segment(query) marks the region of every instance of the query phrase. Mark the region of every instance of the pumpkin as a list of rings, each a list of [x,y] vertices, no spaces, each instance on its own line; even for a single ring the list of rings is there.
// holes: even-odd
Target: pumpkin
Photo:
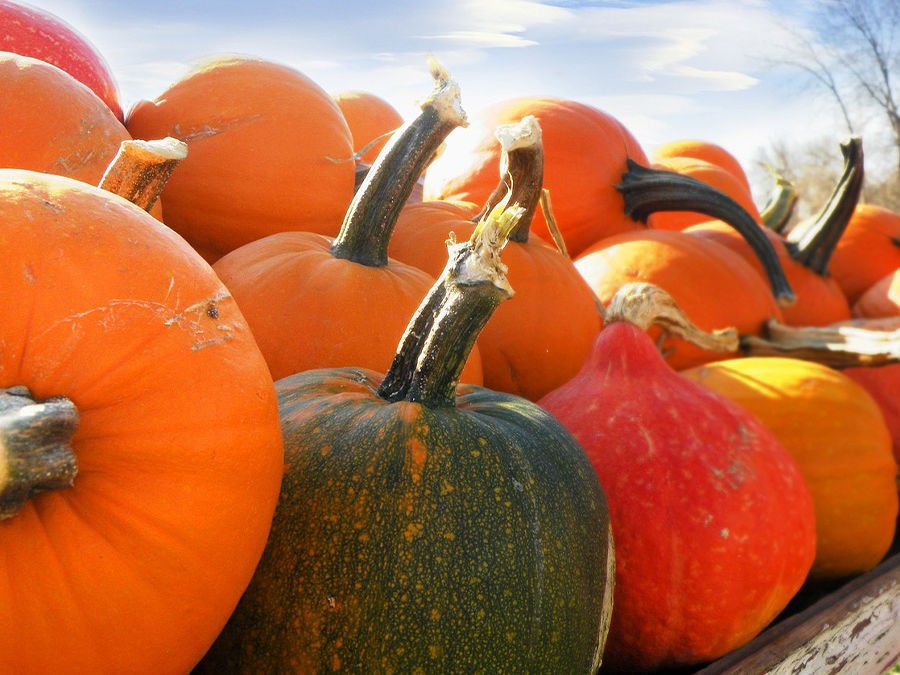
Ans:
[[[97,185],[119,148],[121,141],[132,139],[127,130],[110,109],[96,94],[70,74],[42,60],[0,51],[0,87],[4,93],[0,100],[0,115],[4,121],[0,143],[0,166],[25,169],[65,176]]]
[[[107,105],[118,121],[124,121],[116,79],[102,54],[88,39],[59,17],[35,6],[8,0],[0,0],[0,50],[42,60],[64,70],[91,90]]]
[[[889,209],[871,204],[859,203],[854,210],[831,256],[829,270],[852,305],[870,287],[888,274],[900,268],[900,213]]]
[[[637,140],[619,120],[599,109],[577,101],[550,97],[523,97],[500,102],[483,110],[469,133],[427,168],[423,191],[425,199],[453,199],[483,204],[496,187],[496,170],[501,152],[493,134],[498,125],[516,123],[527,115],[533,115],[541,127],[545,152],[544,185],[551,195],[557,227],[571,256],[575,256],[598,239],[623,231],[642,229],[644,225],[624,213],[622,195],[614,188],[626,166],[627,157],[646,164],[646,155]],[[542,214],[537,212],[531,225],[531,233],[552,243],[553,238]]]
[[[659,321],[688,339],[701,341],[707,349],[736,349],[737,341],[734,330],[704,336],[661,288],[645,283],[624,284],[607,309],[606,322],[582,371],[538,402],[567,427],[584,448],[607,494],[616,550],[616,571],[612,619],[603,666],[611,672],[649,672],[692,666],[714,659],[751,640],[781,611],[800,588],[810,568],[815,550],[813,508],[809,491],[795,462],[767,428],[738,405],[680,376],[665,363],[648,333],[648,323]]]
[[[227,626],[200,665],[201,673],[312,672],[343,669],[353,672],[595,672],[599,666],[609,620],[613,558],[605,496],[582,450],[556,420],[528,400],[476,386],[456,385],[466,354],[494,307],[511,292],[497,253],[516,217],[498,226],[495,211],[467,242],[453,246],[447,271],[429,292],[405,334],[387,375],[357,368],[308,370],[277,382],[287,458],[285,479],[270,538],[253,579]]]
[[[781,317],[781,308],[776,301],[771,290],[751,266],[737,254],[715,242],[704,240],[681,231],[649,229],[645,231],[624,233],[601,240],[575,259],[573,263],[605,308],[622,285],[632,282],[644,281],[660,287],[673,297],[678,305],[701,329],[709,331],[726,326],[735,326],[742,334],[762,334],[768,319]],[[647,328],[654,338],[659,340],[668,365],[677,370],[720,358],[721,354],[706,349],[652,325]]]
[[[4,669],[17,673],[188,672],[206,651],[236,605],[262,553],[277,500],[284,462],[275,390],[262,356],[234,301],[212,270],[180,237],[128,200],[77,180],[23,170],[0,169],[0,245],[5,263],[0,292],[5,313],[0,332],[0,386],[9,394],[3,417],[0,544],[3,569],[0,596],[0,647]],[[54,431],[45,448],[34,451],[34,431]]]
[[[731,173],[718,165],[699,159],[687,157],[659,158],[651,164],[653,168],[670,171],[695,178],[729,196],[749,213],[755,222],[761,222],[761,217],[753,199],[750,189]],[[691,225],[708,221],[709,217],[706,213],[684,210],[677,211],[659,211],[654,214],[653,227],[660,229],[681,230]]]
[[[900,388],[900,362],[876,367],[852,367],[844,369],[842,373],[864,388],[878,405],[881,411],[891,436],[895,461],[900,465],[900,397],[896,396]]]
[[[138,101],[128,113],[125,124],[134,138],[148,140],[173,136],[189,146],[188,156],[166,185],[161,197],[165,207],[163,219],[211,263],[238,246],[277,232],[303,229],[334,236],[354,193],[354,171],[352,137],[341,112],[330,95],[309,77],[291,67],[259,57],[219,55],[202,61],[153,100]]]
[[[890,272],[867,288],[856,300],[853,304],[851,310],[854,317],[863,318],[886,318],[900,316],[900,267]]]
[[[506,174],[500,176],[497,189],[482,209],[468,202],[430,201],[407,205],[400,213],[388,249],[391,256],[438,277],[446,263],[446,241],[451,235],[461,240],[468,239],[482,214],[504,199],[524,207],[527,211],[510,235],[504,251],[504,258],[510,283],[517,289],[515,296],[498,308],[479,335],[478,343],[485,387],[535,400],[573,376],[587,357],[602,322],[596,300],[590,288],[566,255],[539,237],[530,236],[530,224],[542,194],[543,150],[540,127],[535,117],[527,116],[515,124],[500,125],[495,132],[501,147],[501,167],[508,167]]]
[[[352,134],[354,152],[358,162],[371,165],[388,140],[389,135],[401,127],[404,121],[402,116],[389,102],[372,92],[355,90],[347,90],[332,95],[344,117]]]
[[[450,132],[466,122],[458,86],[441,67],[435,66],[435,88],[418,115],[397,132],[379,157],[353,199],[336,238],[301,230],[273,234],[230,251],[213,265],[216,272],[229,289],[246,317],[275,380],[307,369],[356,365],[384,372],[390,364],[407,323],[436,278],[419,269],[387,257],[388,243],[398,214],[422,170],[436,148]],[[483,381],[480,355],[475,349],[464,380],[479,384]]]
[[[854,136],[840,146],[844,155],[844,170],[830,197],[815,218],[795,226],[783,237],[768,229],[762,228],[774,246],[786,276],[795,295],[795,302],[782,308],[784,321],[789,325],[802,326],[824,326],[851,318],[851,308],[845,293],[828,271],[831,258],[858,200],[863,184],[863,162],[861,140]],[[746,242],[721,222],[712,222],[689,227],[685,231],[698,236],[711,238],[739,253],[761,269],[753,251],[747,247]]]
[[[724,360],[681,372],[683,376],[730,399],[754,415],[773,432],[798,463],[812,494],[816,516],[816,556],[810,575],[811,579],[837,579],[867,571],[881,561],[892,542],[898,514],[897,465],[894,459],[890,434],[878,405],[862,387],[840,372],[819,363],[786,357],[748,357]]]
[[[751,192],[751,186],[742,165],[735,155],[721,145],[704,139],[690,138],[669,141],[661,144],[654,148],[650,157],[651,161],[656,164],[665,164],[664,160],[672,158],[686,158],[700,160],[717,166],[723,169],[733,176],[744,190]]]

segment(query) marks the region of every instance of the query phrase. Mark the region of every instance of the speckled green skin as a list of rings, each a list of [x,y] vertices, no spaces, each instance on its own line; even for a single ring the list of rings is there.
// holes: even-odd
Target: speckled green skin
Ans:
[[[477,387],[461,388],[456,407],[427,408],[414,402],[388,403],[377,397],[378,375],[356,368],[305,372],[277,382],[286,448],[286,471],[279,506],[265,553],[255,576],[232,619],[198,670],[212,672],[318,672],[339,669],[357,673],[542,673],[590,672],[596,669],[607,631],[612,593],[613,557],[606,500],[591,466],[570,434],[541,408],[523,399]]]

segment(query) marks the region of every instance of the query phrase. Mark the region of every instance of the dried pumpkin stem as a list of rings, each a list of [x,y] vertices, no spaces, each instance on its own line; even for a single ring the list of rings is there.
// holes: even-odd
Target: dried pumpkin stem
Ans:
[[[37,403],[25,387],[13,387],[0,390],[0,520],[16,515],[29,498],[40,492],[71,487],[77,472],[76,457],[70,445],[71,438],[77,428],[79,417],[74,404],[66,398],[53,398]]]
[[[741,337],[741,348],[745,354],[755,356],[787,356],[816,362],[837,369],[854,367],[887,365],[900,362],[900,318],[891,318],[884,330],[867,328],[873,321],[865,320],[865,325],[856,325],[852,322],[816,327],[798,327],[786,325],[771,319],[767,324],[766,337],[745,335]]]
[[[724,221],[738,231],[751,247],[763,266],[776,300],[783,305],[790,304],[796,300],[774,247],[762,228],[746,210],[733,199],[721,191],[693,177],[670,171],[645,167],[628,158],[627,163],[628,169],[616,187],[623,194],[626,214],[633,219],[646,223],[651,214],[660,211],[693,211]]]
[[[739,336],[737,330],[731,327],[709,332],[703,330],[694,324],[677,305],[671,295],[658,286],[643,282],[632,282],[624,285],[615,293],[606,309],[605,322],[610,323],[617,321],[625,321],[634,325],[645,331],[653,325],[659,326],[669,332],[706,350],[729,352],[737,351],[739,346]]]
[[[101,179],[99,187],[123,197],[148,212],[156,202],[166,182],[176,167],[187,155],[187,144],[171,136],[163,139],[146,141],[142,140],[126,140],[121,143],[118,151]]]
[[[477,223],[499,204],[517,203],[524,208],[524,212],[517,226],[509,236],[509,240],[521,243],[527,242],[530,234],[530,225],[541,200],[543,191],[544,156],[541,127],[533,115],[524,116],[518,123],[499,125],[494,132],[501,146],[500,167],[500,181],[482,209],[472,220]]]
[[[827,275],[829,261],[852,216],[859,201],[864,180],[862,140],[858,137],[851,137],[840,145],[844,160],[842,174],[828,200],[816,217],[793,228],[787,235],[788,249],[792,258],[822,276]]]
[[[440,66],[432,62],[432,74],[436,83],[433,92],[421,105],[420,114],[395,132],[373,163],[355,194],[331,250],[334,256],[374,267],[387,265],[389,240],[400,212],[412,192],[419,177],[449,133],[457,127],[467,125],[466,115],[461,106],[459,87]]]
[[[396,356],[378,391],[379,396],[393,402],[402,400],[420,403],[429,407],[451,406],[455,404],[455,392],[462,370],[480,332],[500,303],[513,294],[505,275],[506,269],[499,256],[500,252],[524,211],[524,207],[499,205],[480,221],[470,239],[462,244],[450,244],[448,265],[418,309],[402,339]]]

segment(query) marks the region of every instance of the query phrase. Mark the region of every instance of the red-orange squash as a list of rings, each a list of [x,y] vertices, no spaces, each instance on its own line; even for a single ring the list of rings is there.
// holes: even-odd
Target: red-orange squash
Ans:
[[[251,333],[233,299],[212,270],[177,234],[125,199],[76,180],[28,171],[0,169],[0,248],[4,262],[0,294],[5,315],[0,330],[0,388],[27,388],[37,403],[64,396],[63,417],[44,419],[50,428],[77,427],[67,442],[67,474],[51,485],[42,485],[45,466],[40,455],[14,458],[16,447],[6,435],[0,449],[4,468],[16,462],[20,471],[0,476],[5,519],[0,520],[0,627],[1,669],[13,673],[188,673],[223,627],[253,573],[265,543],[276,504],[284,463],[274,386]],[[33,471],[39,475],[30,485],[7,480]],[[48,411],[39,405],[23,408],[40,418]]]
[[[695,665],[719,657],[750,640],[782,610],[804,582],[816,551],[811,495],[795,462],[769,430],[742,408],[710,390],[679,376],[664,362],[644,326],[619,310],[619,301],[644,284],[624,286],[613,302],[588,361],[577,376],[538,401],[573,433],[587,453],[607,494],[616,550],[616,574],[612,619],[603,665],[613,672],[652,672]],[[654,296],[634,298],[653,310]]]
[[[604,111],[577,101],[548,97],[523,97],[500,102],[482,111],[463,141],[458,142],[455,154],[449,150],[432,164],[425,173],[424,199],[456,199],[483,204],[495,188],[500,151],[493,133],[498,125],[516,123],[527,115],[534,115],[542,129],[545,154],[544,186],[549,192],[557,225],[570,255],[574,257],[598,239],[627,230],[643,229],[643,225],[624,214],[622,196],[615,187],[626,168],[626,158],[646,163],[646,156],[638,141],[621,122]],[[552,238],[542,214],[537,213],[531,225],[531,232],[551,243]]]
[[[146,140],[171,136],[188,143],[188,157],[168,182],[162,194],[165,222],[179,233],[211,263],[236,247],[276,232],[302,229],[334,236],[354,193],[353,141],[346,121],[331,96],[309,77],[291,67],[265,59],[242,56],[219,56],[204,60],[153,100],[138,101],[127,114],[126,125],[133,137]]]

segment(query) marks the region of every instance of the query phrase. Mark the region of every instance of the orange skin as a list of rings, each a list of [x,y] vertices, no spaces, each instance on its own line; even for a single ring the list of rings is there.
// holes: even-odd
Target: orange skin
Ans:
[[[117,152],[122,141],[131,139],[129,133],[106,104],[84,85],[66,72],[40,60],[8,53],[0,53],[0,79],[3,95],[0,99],[0,114],[4,120],[0,150],[0,166],[26,169],[70,177],[97,186],[107,167]]]
[[[865,290],[877,282],[890,272],[900,268],[900,214],[885,208],[867,204],[858,204],[830,259],[829,269],[852,305]]]
[[[704,330],[709,331],[733,327],[743,334],[761,335],[766,322],[772,318],[782,320],[782,315],[767,282],[740,256],[721,245],[682,232],[665,230],[648,230],[620,234],[601,241],[577,258],[574,264],[605,307],[620,286],[632,281],[644,281],[660,286],[669,293],[691,321]],[[724,358],[731,355],[704,350],[679,338],[667,336],[661,346],[669,366],[677,370]],[[654,338],[660,335],[659,329],[653,326],[649,331]]]
[[[780,308],[785,324],[797,326],[824,326],[836,322],[851,318],[851,308],[843,291],[834,277],[830,275],[821,275],[791,257],[781,236],[763,226],[762,230],[773,244],[786,277],[796,297],[794,304]],[[762,265],[748,244],[738,232],[724,221],[708,221],[687,227],[684,231],[694,236],[712,241],[727,247],[738,254],[756,269],[763,279],[767,278]]]
[[[283,232],[252,242],[226,255],[214,264],[214,269],[235,298],[250,326],[275,380],[306,370],[347,366],[367,368],[383,374],[387,371],[409,321],[435,281],[434,277],[415,267],[393,260],[382,266],[370,266],[335,257],[330,251],[332,238],[310,232]],[[462,382],[479,384],[483,382],[480,356],[476,347],[463,370]]]
[[[165,222],[183,236],[210,262],[246,243],[277,232],[301,229],[336,236],[354,192],[354,162],[348,160],[353,156],[353,142],[347,123],[331,96],[305,75],[287,66],[257,58],[221,56],[202,63],[152,101],[140,101],[127,113],[126,126],[135,138],[150,139],[172,136],[188,143],[188,155],[168,181],[162,195]]]
[[[403,123],[403,117],[391,104],[373,93],[364,91],[345,91],[332,95],[348,125],[352,135],[354,152],[357,153],[378,138],[384,136],[359,157],[358,161],[371,164],[389,139],[387,134],[399,128]]]
[[[651,160],[656,163],[669,158],[691,158],[701,160],[718,166],[730,173],[747,192],[751,193],[751,187],[743,167],[734,155],[720,145],[700,139],[681,139],[665,143],[655,148],[651,154]]]
[[[671,171],[694,178],[707,184],[729,196],[739,204],[759,223],[761,219],[749,188],[744,186],[734,175],[717,165],[703,160],[687,157],[658,158],[653,164],[652,168]],[[653,226],[658,229],[681,230],[691,225],[709,220],[709,215],[687,211],[661,211],[654,213]]]
[[[534,401],[577,373],[588,354],[602,322],[594,296],[569,259],[540,238],[531,236],[526,242],[509,241],[503,250],[502,257],[514,295],[497,308],[478,338],[484,376],[484,386],[520,396]],[[402,210],[387,250],[392,257],[418,267],[435,276],[439,275],[447,260],[447,241],[452,231],[457,241],[467,241],[474,229],[471,219],[481,210],[469,202],[432,201],[408,205]]]
[[[0,243],[6,270],[0,289],[5,316],[0,329],[0,386],[25,385],[39,398],[66,395],[80,412],[80,423],[72,442],[79,468],[72,487],[37,494],[13,517],[0,522],[0,555],[5,569],[0,581],[0,625],[16,628],[0,631],[4,670],[20,673],[189,672],[221,630],[250,579],[263,550],[278,497],[283,467],[283,449],[274,386],[256,344],[234,301],[212,270],[179,236],[126,200],[78,181],[26,171],[4,170],[0,172]]]
[[[898,513],[897,464],[893,456],[891,436],[877,404],[860,385],[838,371],[814,362],[781,357],[747,357],[714,363],[682,374],[737,403],[754,415],[773,432],[798,463],[812,494],[816,513],[816,558],[809,576],[815,579],[834,579],[862,573],[876,566],[887,552],[893,539]]]
[[[888,273],[882,278],[867,288],[857,299],[852,308],[853,317],[862,318],[884,318],[900,316],[900,267],[898,269]]]
[[[550,193],[554,215],[569,254],[573,257],[599,239],[622,231],[643,229],[644,225],[624,215],[624,199],[615,186],[627,169],[626,157],[647,164],[646,155],[633,135],[615,118],[593,107],[574,101],[545,97],[527,97],[502,102],[482,112],[478,123],[461,133],[476,141],[476,146],[456,165],[440,156],[425,173],[424,198],[468,201],[483,205],[497,185],[497,172],[501,151],[493,132],[498,125],[516,123],[527,115],[534,115],[541,128],[545,152],[543,185]],[[543,214],[539,211],[532,222],[530,232],[552,243]]]

